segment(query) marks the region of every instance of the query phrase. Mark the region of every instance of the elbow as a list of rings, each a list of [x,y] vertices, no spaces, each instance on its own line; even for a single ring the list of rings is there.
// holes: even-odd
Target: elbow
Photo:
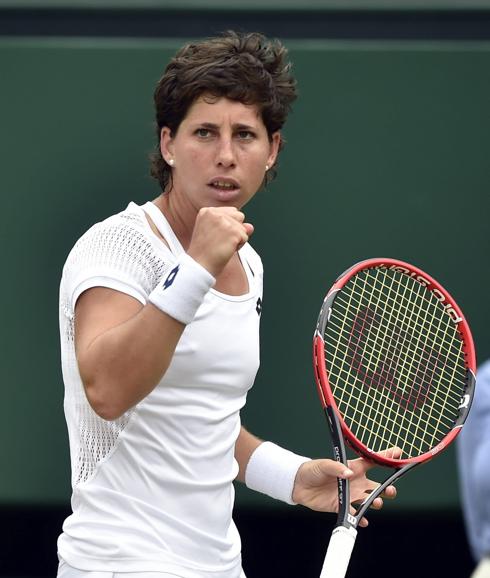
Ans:
[[[96,382],[97,381],[84,380],[84,385],[86,397],[89,404],[95,413],[101,418],[107,421],[114,421],[121,417],[131,407],[125,407],[118,398],[119,396],[114,393],[114,389],[106,384],[103,385]]]
[[[86,398],[93,411],[101,418],[107,421],[114,421],[121,417],[133,404],[127,404],[123,394],[125,390],[125,384],[122,376],[102,369],[108,364],[99,363],[99,360],[95,360],[91,359],[87,356],[78,355],[78,363],[79,373],[85,393]]]

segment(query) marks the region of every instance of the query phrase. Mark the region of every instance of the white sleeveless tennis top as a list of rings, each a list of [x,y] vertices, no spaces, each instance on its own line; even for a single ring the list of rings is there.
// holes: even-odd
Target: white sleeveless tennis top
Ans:
[[[162,213],[151,202],[141,207],[131,202],[126,210],[95,225],[76,243],[65,264],[60,289],[60,324],[62,367],[65,386],[65,413],[69,434],[72,470],[72,514],[66,520],[58,544],[59,555],[71,566],[86,570],[119,572],[154,571],[173,573],[181,578],[238,578],[241,573],[240,539],[232,518],[234,496],[233,481],[239,471],[234,456],[234,446],[240,430],[240,413],[259,366],[259,326],[261,307],[263,270],[259,257],[248,243],[238,252],[248,277],[249,291],[242,296],[229,296],[210,289],[192,324],[187,326],[179,342],[173,359],[163,379],[142,402],[115,421],[106,421],[96,415],[86,400],[76,361],[74,346],[74,308],[78,296],[89,287],[103,286],[127,293],[145,304],[149,294],[183,249]],[[170,249],[152,232],[145,215],[146,210],[168,244]]]

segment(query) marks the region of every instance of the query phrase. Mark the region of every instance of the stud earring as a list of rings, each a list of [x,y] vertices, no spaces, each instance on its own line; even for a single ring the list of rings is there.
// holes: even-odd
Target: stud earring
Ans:
[[[169,159],[168,162],[169,165],[173,167],[174,165],[174,161],[175,163],[174,159]]]
[[[269,166],[267,163],[265,166],[265,170],[268,171],[270,167]]]

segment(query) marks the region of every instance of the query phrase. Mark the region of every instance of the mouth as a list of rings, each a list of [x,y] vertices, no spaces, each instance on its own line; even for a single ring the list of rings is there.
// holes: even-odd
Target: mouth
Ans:
[[[237,190],[240,188],[238,183],[235,180],[226,178],[215,178],[207,184],[218,191],[229,192]]]

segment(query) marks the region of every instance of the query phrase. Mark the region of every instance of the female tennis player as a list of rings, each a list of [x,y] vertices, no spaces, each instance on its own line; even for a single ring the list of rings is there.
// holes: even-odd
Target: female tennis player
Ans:
[[[73,513],[66,520],[58,542],[60,578],[91,577],[243,578],[240,537],[232,520],[235,477],[255,490],[291,504],[301,504],[322,512],[337,509],[337,477],[350,477],[353,502],[378,485],[365,476],[371,464],[360,458],[347,467],[329,459],[310,460],[254,436],[241,426],[240,413],[259,366],[259,326],[262,298],[262,262],[248,241],[254,230],[241,210],[272,175],[282,143],[280,132],[296,94],[285,47],[258,34],[228,34],[183,47],[168,65],[155,91],[158,142],[151,169],[163,189],[160,197],[141,206],[131,203],[121,212],[90,228],[74,246],[65,264],[60,291],[60,328],[66,416],[71,449]],[[390,486],[385,494],[392,498],[396,491]]]

